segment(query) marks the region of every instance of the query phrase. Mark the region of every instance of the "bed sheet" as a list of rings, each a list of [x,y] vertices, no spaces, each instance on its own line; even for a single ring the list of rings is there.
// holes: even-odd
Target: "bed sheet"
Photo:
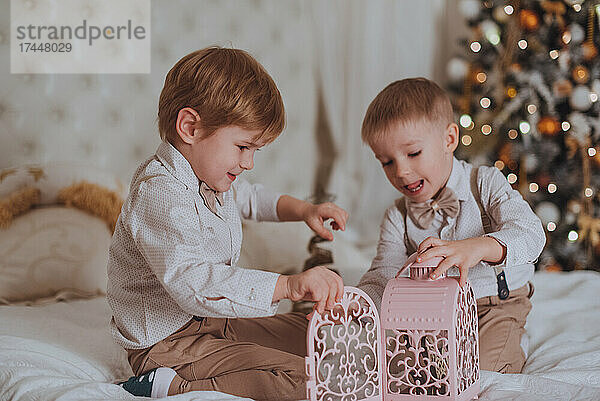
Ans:
[[[108,328],[110,310],[104,297],[90,300],[72,301],[37,307],[11,306],[0,307],[0,400],[41,400],[45,401],[98,400],[139,400],[112,383],[117,380],[127,378],[131,373],[124,351],[113,343]],[[526,325],[530,336],[529,357],[522,374],[500,374],[482,371],[480,400],[600,400],[600,284],[600,274],[587,271],[568,273],[536,273],[534,281],[536,289],[533,299],[533,308]],[[168,400],[248,400],[216,392],[194,392],[168,398]]]

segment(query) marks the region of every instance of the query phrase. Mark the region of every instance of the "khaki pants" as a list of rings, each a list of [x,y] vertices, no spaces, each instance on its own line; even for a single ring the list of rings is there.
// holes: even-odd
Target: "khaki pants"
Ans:
[[[501,301],[498,296],[490,296],[481,298],[477,300],[479,327],[480,369],[494,371],[502,373],[520,373],[525,363],[526,357],[520,345],[522,336],[526,334],[524,326],[531,307],[530,299],[533,294],[533,285],[530,283],[522,287],[511,291],[509,297]]]
[[[205,318],[201,321],[192,319],[179,330],[150,348],[138,350],[128,350],[128,359],[135,375],[140,375],[154,368],[164,366],[173,368],[177,374],[170,387],[169,395],[199,390],[217,391],[254,399],[258,401],[267,400],[280,401],[306,399],[306,377],[305,373],[306,339],[308,321],[303,313],[288,313],[265,318],[233,319]]]

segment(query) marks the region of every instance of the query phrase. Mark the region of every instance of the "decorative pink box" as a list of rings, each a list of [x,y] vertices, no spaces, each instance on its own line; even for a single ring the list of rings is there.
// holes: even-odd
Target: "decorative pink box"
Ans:
[[[354,287],[345,287],[344,297],[333,310],[322,315],[315,313],[310,321],[307,339],[308,352],[306,367],[309,378],[307,385],[307,397],[312,401],[338,401],[449,400],[447,401],[476,399],[479,391],[479,358],[477,310],[473,291],[469,284],[462,289],[455,278],[443,277],[433,282],[428,277],[442,259],[438,258],[417,263],[415,253],[400,271],[410,267],[410,277],[398,277],[389,281],[383,295],[380,317],[369,295]]]

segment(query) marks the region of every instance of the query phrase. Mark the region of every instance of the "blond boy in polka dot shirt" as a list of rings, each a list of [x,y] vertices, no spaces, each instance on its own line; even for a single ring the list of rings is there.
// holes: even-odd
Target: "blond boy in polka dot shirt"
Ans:
[[[113,312],[111,328],[115,341],[127,350],[129,361],[136,376],[120,385],[135,395],[158,397],[198,390],[214,390],[258,400],[296,400],[305,398],[306,316],[296,313],[274,315],[280,299],[315,301],[317,310],[330,309],[343,292],[343,283],[339,276],[323,267],[316,267],[305,272],[289,276],[237,266],[242,240],[241,218],[263,221],[303,221],[320,236],[332,241],[333,235],[323,224],[330,219],[332,228],[344,230],[348,214],[333,203],[315,205],[250,184],[239,177],[244,171],[252,169],[255,152],[277,138],[284,128],[284,108],[281,96],[273,80],[260,64],[245,51],[212,47],[193,52],[179,60],[167,75],[159,102],[158,121],[162,142],[154,155],[144,162],[136,172],[115,229],[108,262],[108,300]]]

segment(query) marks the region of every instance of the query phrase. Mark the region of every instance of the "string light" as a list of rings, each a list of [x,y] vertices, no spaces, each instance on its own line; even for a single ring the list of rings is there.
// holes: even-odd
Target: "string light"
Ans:
[[[556,224],[553,222],[549,222],[547,225],[547,230],[551,232],[555,230],[556,228]]]
[[[498,160],[494,163],[494,166],[500,170],[504,169],[505,165],[504,161]]]
[[[568,233],[568,239],[570,242],[574,242],[577,241],[578,237],[578,233],[576,231],[572,230]]]
[[[485,97],[483,97],[482,99],[481,97],[480,103],[481,107],[486,108],[488,108],[491,104],[491,100],[489,98]]]
[[[461,141],[464,146],[468,146],[472,143],[472,139],[470,135],[463,135]]]
[[[529,133],[531,128],[529,123],[525,121],[521,121],[519,124],[519,129],[521,132],[521,133],[525,134]]]
[[[561,125],[563,131],[565,131],[565,132],[569,130],[571,126],[569,122],[567,121],[563,121]]]
[[[585,196],[589,198],[590,197],[592,197],[593,193],[593,192],[592,188],[588,187],[586,188],[585,188],[584,192]]]
[[[534,104],[529,104],[527,107],[527,112],[528,110],[529,114],[534,114],[536,112],[537,108]]]
[[[507,177],[507,181],[511,184],[514,184],[517,180],[517,176],[513,173],[509,173]]]
[[[471,125],[472,121],[472,120],[471,116],[467,114],[464,114],[460,116],[459,121],[460,125],[465,128],[467,128]]]
[[[530,192],[534,193],[538,191],[539,187],[537,183],[533,182],[529,184],[529,188]]]
[[[558,58],[559,56],[559,52],[556,50],[551,50],[549,53],[550,58],[554,60]]]
[[[492,130],[492,127],[490,125],[486,124],[484,125],[483,125],[481,129],[482,133],[483,134],[487,136],[487,135],[491,134]]]
[[[590,100],[593,102],[599,101],[598,100],[598,94],[594,93],[596,92],[591,92],[589,96]]]
[[[476,53],[480,51],[481,49],[481,44],[479,42],[475,41],[471,43],[470,47],[472,51]]]
[[[487,76],[484,72],[480,72],[476,74],[476,80],[480,83],[484,83],[486,81],[487,77]]]
[[[588,155],[591,157],[595,156],[597,153],[596,149],[592,147],[588,148]]]
[[[549,193],[553,193],[557,191],[557,185],[553,183],[552,183],[548,184],[548,185],[547,189]]]
[[[507,15],[512,15],[513,11],[514,13],[514,8],[510,5],[508,5],[504,7],[504,10]]]
[[[518,132],[514,129],[510,129],[508,132],[508,134],[509,138],[513,140],[517,138],[518,136]]]
[[[525,50],[527,48],[528,44],[526,40],[522,39],[518,41],[518,47],[523,50]]]
[[[562,36],[562,39],[565,44],[569,44],[571,40],[571,33],[569,31],[565,31]]]
[[[573,8],[576,12],[580,12],[582,8],[583,7],[579,4],[575,4],[574,3]]]

